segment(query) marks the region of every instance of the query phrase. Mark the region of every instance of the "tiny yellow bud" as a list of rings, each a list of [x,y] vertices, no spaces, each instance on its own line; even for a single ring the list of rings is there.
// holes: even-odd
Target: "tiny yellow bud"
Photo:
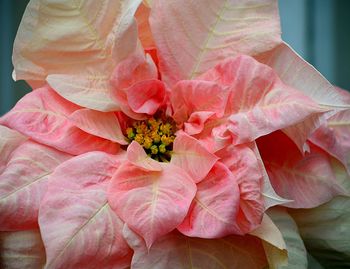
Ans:
[[[145,149],[149,149],[152,145],[153,143],[151,142],[153,142],[151,138],[149,136],[145,136],[144,139],[143,146]]]
[[[161,144],[160,146],[159,144],[159,152],[161,153],[165,153],[166,151],[166,145],[165,144]]]
[[[143,144],[144,140],[144,139],[143,135],[138,133],[139,134],[136,134],[135,138],[133,139],[141,145]]]
[[[158,153],[158,147],[155,145],[151,146],[150,150],[151,148],[151,153],[155,155],[156,154]]]

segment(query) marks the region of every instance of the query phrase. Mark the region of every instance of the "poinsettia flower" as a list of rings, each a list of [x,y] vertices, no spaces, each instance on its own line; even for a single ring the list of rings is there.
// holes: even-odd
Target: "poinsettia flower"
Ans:
[[[210,268],[219,265],[235,268],[248,265],[252,268],[277,267],[286,263],[286,251],[297,252],[289,240],[298,240],[298,246],[302,246],[293,222],[285,211],[270,211],[270,220],[268,208],[286,203],[290,207],[313,207],[343,193],[343,187],[327,154],[307,141],[311,133],[337,112],[350,107],[340,93],[281,41],[277,2],[273,0],[236,1],[157,1],[130,0],[95,2],[43,1],[31,0],[28,6],[15,42],[14,55],[15,79],[26,79],[35,89],[23,98],[14,108],[0,119],[0,132],[5,134],[5,140],[0,140],[0,194],[0,230],[18,230],[39,228],[46,253],[46,268],[129,268],[157,267],[164,268],[182,268],[188,265]],[[276,157],[284,146],[291,154],[281,158]],[[275,138],[280,130],[294,141]],[[294,263],[304,267],[305,259]],[[311,184],[305,179],[310,175],[314,179]],[[304,155],[308,142],[310,154]],[[286,177],[296,174],[290,183]],[[336,149],[333,157],[341,158]],[[317,185],[317,194],[310,190]],[[232,256],[237,257],[236,263],[232,263]],[[326,181],[320,173],[330,177]]]

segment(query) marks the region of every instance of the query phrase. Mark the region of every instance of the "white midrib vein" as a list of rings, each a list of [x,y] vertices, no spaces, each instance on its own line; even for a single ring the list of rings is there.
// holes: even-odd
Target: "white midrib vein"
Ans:
[[[44,267],[46,268],[50,268],[50,266],[56,262],[65,252],[68,247],[69,247],[76,237],[91,221],[101,212],[108,206],[108,202],[106,201],[88,220],[75,232],[69,241],[65,244],[64,248],[60,251],[58,255],[56,255],[54,259],[48,264]]]
[[[197,73],[203,57],[208,45],[210,41],[213,37],[214,35],[214,31],[218,25],[221,20],[222,14],[225,10],[227,7],[228,0],[225,0],[225,1],[222,7],[217,15],[216,21],[214,22],[213,26],[210,27],[209,32],[205,41],[204,42],[203,46],[202,46],[195,65],[192,70],[190,74],[189,79],[193,79],[193,78]]]

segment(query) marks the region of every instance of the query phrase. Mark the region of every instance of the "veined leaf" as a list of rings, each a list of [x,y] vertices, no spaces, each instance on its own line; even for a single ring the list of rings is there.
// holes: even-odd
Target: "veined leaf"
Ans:
[[[214,165],[218,159],[215,155],[211,153],[198,141],[194,138],[188,135],[184,132],[178,132],[174,142],[171,163],[179,167],[185,171],[191,176],[193,181],[197,183],[201,181],[208,173]]]
[[[6,167],[6,165],[9,159],[11,154],[18,146],[24,142],[27,138],[16,131],[0,125],[0,175]]]
[[[171,164],[162,164],[162,171],[148,171],[133,164],[129,163],[124,163],[113,176],[108,193],[108,199],[112,208],[120,217],[130,227],[143,237],[148,248],[160,237],[170,232],[174,229],[182,222],[186,215],[196,191],[196,186],[191,177],[183,169]]]
[[[285,43],[283,43],[272,50],[257,57],[258,60],[272,67],[284,83],[300,91],[309,97],[321,106],[329,110],[332,109],[343,109],[350,108],[350,104],[342,94],[338,91],[312,66],[304,60]],[[306,151],[305,148],[305,143],[311,133],[324,123],[327,118],[331,116],[334,112],[323,115],[314,115],[308,118],[304,121],[286,129],[284,131],[298,146],[299,150],[302,152]]]
[[[230,91],[225,113],[227,120],[227,130],[231,132],[233,137],[232,139],[234,144],[238,144],[250,142],[261,136],[280,129],[295,125],[314,115],[321,115],[327,111],[309,98],[309,97],[297,90],[283,83],[269,66],[260,63],[251,57],[244,55],[234,58],[230,58],[223,61],[201,76],[200,79],[214,81],[220,85],[227,86]]]
[[[128,0],[116,1],[112,0],[104,1],[93,1],[89,0],[77,1],[64,1],[32,0],[27,7],[18,31],[14,46],[13,62],[15,70],[15,79],[20,79],[40,81],[44,81],[47,77],[50,84],[56,91],[69,100],[83,106],[104,111],[116,108],[116,104],[109,97],[109,76],[118,62],[125,58],[136,50],[137,40],[137,30],[135,21],[133,16],[141,0],[132,1]]]
[[[280,28],[277,1],[271,0],[254,0],[249,2],[228,0],[207,0],[203,1],[171,0],[167,1],[155,0],[152,5],[150,21],[153,35],[160,59],[160,69],[164,81],[170,85],[184,79],[192,79],[203,73],[214,66],[220,61],[230,56],[241,54],[254,55],[271,49],[281,42],[280,35]]]
[[[240,196],[238,184],[237,175],[231,172],[224,164],[217,162],[203,180],[197,184],[197,192],[185,220],[176,228],[182,233],[188,236],[204,238],[217,238],[232,234],[243,234],[245,231],[240,230],[240,219],[238,215],[239,212]]]
[[[100,152],[93,152],[78,156],[66,162],[57,168],[50,178],[50,183],[45,197],[40,207],[39,224],[47,254],[46,269],[60,268],[113,268],[124,269],[130,264],[131,252],[121,234],[123,223],[110,208],[107,202],[106,189],[112,175],[120,164],[120,156],[110,155]]]
[[[33,91],[22,98],[11,111],[6,114],[0,119],[0,123],[16,130],[24,134],[37,142],[51,146],[57,149],[71,154],[76,155],[90,151],[97,150],[113,153],[116,153],[119,149],[119,145],[103,138],[94,136],[83,131],[70,122],[68,117],[80,107],[68,101],[61,97],[47,86]]]
[[[57,166],[72,156],[43,145],[38,144],[32,141],[27,141],[13,151],[8,161],[5,169],[0,176],[0,230],[13,230],[32,229],[38,227],[38,214],[40,203],[46,192],[49,177]]]
[[[336,158],[338,158],[346,168],[349,173],[350,171],[350,109],[339,112],[327,120],[328,121],[315,131],[309,139],[315,144],[323,149]]]
[[[310,152],[302,155],[294,143],[285,135],[281,132],[275,132],[259,139],[257,143],[264,163],[273,187],[278,194],[294,201],[286,204],[287,207],[300,208],[309,208],[317,206],[330,200],[337,195],[343,195],[347,193],[346,189],[336,180],[335,175],[332,169],[330,156],[315,146],[311,145]]]
[[[116,115],[112,112],[101,112],[93,110],[87,109],[80,109],[69,115],[69,120],[76,126],[82,130],[93,135],[124,145],[128,144],[123,134],[120,124]]]

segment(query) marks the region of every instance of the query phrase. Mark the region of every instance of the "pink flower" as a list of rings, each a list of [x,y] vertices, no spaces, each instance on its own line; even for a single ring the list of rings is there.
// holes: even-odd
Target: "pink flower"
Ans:
[[[310,66],[281,41],[276,1],[269,0],[248,4],[244,1],[190,2],[182,1],[159,1],[140,5],[140,1],[107,1],[103,4],[84,1],[77,7],[74,2],[46,3],[30,1],[15,43],[14,58],[15,76],[39,87],[21,99],[14,108],[0,119],[0,132],[4,138],[0,145],[0,231],[19,231],[39,228],[46,252],[46,268],[129,268],[178,268],[185,268],[190,262],[194,267],[213,268],[218,264],[232,268],[232,258],[237,259],[238,267],[263,268],[272,252],[285,258],[286,245],[280,231],[285,229],[278,218],[294,223],[285,211],[269,208],[279,205],[296,208],[315,207],[340,194],[347,195],[347,187],[337,181],[329,154],[345,162],[345,153],[338,147],[328,148],[319,137],[326,131],[319,127],[340,108],[349,107],[347,100]],[[138,37],[134,17],[137,8],[138,28],[141,32]],[[268,215],[277,216],[275,225]],[[67,16],[60,16],[62,10],[68,10]],[[306,84],[303,77],[312,76]],[[246,260],[249,252],[255,257]],[[23,25],[35,26],[28,30]]]

